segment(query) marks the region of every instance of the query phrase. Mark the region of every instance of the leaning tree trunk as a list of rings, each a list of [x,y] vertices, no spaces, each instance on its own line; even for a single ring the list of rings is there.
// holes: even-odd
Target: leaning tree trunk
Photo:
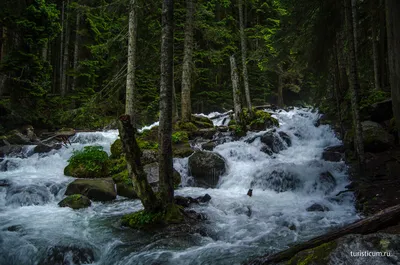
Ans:
[[[251,118],[253,116],[251,100],[250,93],[248,76],[246,60],[247,60],[247,50],[246,39],[244,30],[243,11],[243,1],[239,0],[238,4],[239,8],[239,18],[240,30],[241,48],[242,56],[241,54],[242,60],[243,81],[244,83],[245,93],[248,110],[248,112]]]
[[[354,37],[353,21],[353,17],[351,5],[351,0],[345,0],[345,8],[347,29],[347,33],[349,56],[349,76],[350,86],[351,100],[353,119],[353,124],[355,131],[355,144],[358,157],[359,164],[361,172],[365,169],[365,161],[362,129],[359,111],[359,92],[360,88],[358,74],[358,70]]]
[[[397,0],[386,0],[387,27],[388,40],[389,66],[390,80],[392,100],[393,111],[396,124],[397,128],[400,128],[400,32],[400,2]],[[398,131],[400,135],[400,129]]]
[[[235,119],[237,124],[242,124],[242,112],[240,96],[239,83],[239,78],[238,71],[234,55],[232,55],[231,57],[230,55],[231,75],[232,84],[233,92],[233,99],[234,107]]]
[[[68,20],[68,8],[65,23],[65,40],[63,58],[62,74],[61,85],[61,96],[65,96],[68,90],[67,76],[67,72],[69,64],[69,42],[70,36]],[[67,2],[67,9],[69,4],[69,0]]]
[[[160,194],[163,202],[167,204],[173,202],[174,195],[173,182],[172,140],[172,130],[173,78],[173,0],[163,0],[162,11],[162,22],[161,67],[160,98],[160,116],[158,138],[159,136],[159,166],[160,188]]]
[[[195,12],[194,0],[187,0],[186,19],[185,31],[184,50],[183,66],[182,75],[182,90],[181,101],[182,121],[186,122],[191,120],[191,98],[192,76],[193,54],[193,47],[194,43],[193,36],[194,16]]]
[[[71,90],[74,91],[76,86],[76,82],[77,78],[76,74],[77,74],[78,63],[79,55],[79,39],[80,21],[80,13],[78,10],[76,16],[75,36],[74,50],[73,65],[73,69],[75,73],[73,77],[72,85]]]
[[[141,151],[136,140],[135,136],[136,130],[135,126],[131,122],[131,117],[128,115],[122,115],[119,120],[119,132],[127,164],[128,172],[133,181],[134,185],[133,187],[136,194],[137,194],[143,205],[145,210],[149,212],[159,212],[161,209],[161,204],[152,189],[148,182],[146,172],[145,172],[141,163]]]
[[[136,50],[137,28],[136,0],[130,0],[129,26],[128,39],[128,54],[127,71],[126,90],[126,94],[125,113],[131,116],[132,124],[136,127],[137,120],[137,116],[135,111],[136,103],[135,75],[136,59]]]

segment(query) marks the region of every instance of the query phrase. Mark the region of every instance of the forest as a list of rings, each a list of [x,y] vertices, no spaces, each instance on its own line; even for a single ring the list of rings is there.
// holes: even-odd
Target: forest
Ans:
[[[400,256],[400,153],[398,124],[400,119],[400,0],[162,0],[2,0],[0,4],[0,265],[119,264],[395,264]],[[361,250],[371,254],[354,256]]]

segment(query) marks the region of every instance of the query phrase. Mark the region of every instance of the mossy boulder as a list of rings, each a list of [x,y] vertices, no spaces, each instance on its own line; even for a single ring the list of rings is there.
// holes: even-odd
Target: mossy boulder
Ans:
[[[246,125],[247,123],[248,125],[250,130],[253,131],[262,131],[272,127],[279,127],[279,121],[272,117],[270,113],[260,110],[254,112],[254,117],[250,118],[251,117],[247,117]]]
[[[224,158],[220,155],[214,152],[198,151],[189,157],[188,163],[189,167],[189,172],[193,177],[197,186],[209,188],[215,188],[219,181],[220,176],[224,174],[226,170],[226,163]]]
[[[184,222],[183,208],[175,204],[169,204],[165,206],[164,211],[159,212],[155,213],[151,213],[144,210],[139,211],[134,213],[128,214],[122,217],[121,222],[122,225],[135,229],[142,229],[147,230],[161,227],[172,224],[179,224]]]
[[[117,174],[113,175],[113,177],[112,178],[116,185],[117,193],[120,196],[126,197],[131,199],[135,199],[138,198],[138,197],[135,191],[134,191],[132,179],[129,176],[128,171],[126,168],[125,170]]]
[[[122,141],[120,139],[116,139],[113,144],[112,144],[110,149],[111,153],[110,158],[119,158],[123,153]]]
[[[86,208],[90,206],[91,204],[91,202],[89,198],[80,194],[74,194],[67,197],[60,202],[59,203],[58,205],[61,207],[69,207],[73,209],[77,209]]]
[[[389,133],[379,124],[375,122],[370,121],[366,121],[362,122],[363,136],[365,151],[370,152],[379,152],[384,151],[388,149],[394,145],[395,137]]]
[[[114,187],[114,182],[110,179],[77,179],[68,185],[66,190],[65,195],[69,195],[80,194],[85,196],[94,201],[110,201],[115,199],[117,194]]]
[[[212,121],[208,117],[197,115],[192,115],[191,120],[193,124],[197,127],[201,129],[213,128],[214,126]]]
[[[298,253],[293,257],[286,263],[284,264],[291,265],[299,265],[297,264],[306,265],[322,265],[329,264],[330,258],[330,254],[336,249],[337,245],[336,241],[331,241],[333,242],[326,243],[314,248],[302,251]]]
[[[108,163],[108,154],[99,146],[87,146],[82,150],[74,151],[72,156],[68,161],[69,163],[64,170],[64,175],[79,178],[103,178],[109,176]]]
[[[185,122],[179,121],[174,124],[174,131],[185,131],[189,133],[194,132],[198,130],[197,126],[192,122]]]
[[[182,143],[174,144],[172,145],[173,153],[173,157],[178,158],[182,158],[187,157],[194,153],[194,152],[189,143],[187,141],[186,143]]]
[[[37,138],[35,134],[34,136],[33,130],[33,127],[32,129],[32,133],[33,135],[27,134],[25,134],[18,130],[13,130],[11,131],[6,135],[2,137],[2,140],[4,140],[8,143],[6,144],[17,145],[27,145],[38,142],[37,141]]]

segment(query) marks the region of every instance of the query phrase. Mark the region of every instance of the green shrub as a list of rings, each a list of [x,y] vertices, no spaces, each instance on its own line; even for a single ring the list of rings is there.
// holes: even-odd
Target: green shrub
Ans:
[[[108,155],[101,146],[87,146],[82,150],[74,150],[73,154],[69,160],[68,159],[69,165],[64,169],[65,174],[75,177],[84,178],[89,178],[104,177],[108,175],[108,168],[107,170],[108,162]]]
[[[176,144],[179,143],[183,143],[188,142],[189,138],[188,133],[183,131],[178,131],[172,134],[172,142]]]

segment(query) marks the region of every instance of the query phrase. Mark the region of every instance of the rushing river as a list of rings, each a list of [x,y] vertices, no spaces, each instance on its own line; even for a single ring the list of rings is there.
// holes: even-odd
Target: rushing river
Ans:
[[[94,254],[94,265],[161,264],[240,264],[252,256],[279,251],[293,243],[305,240],[358,219],[352,195],[348,193],[338,197],[334,196],[348,184],[347,168],[343,162],[328,162],[321,160],[323,148],[341,143],[327,124],[316,127],[312,123],[318,119],[318,114],[306,109],[295,109],[290,111],[279,110],[273,113],[281,125],[277,130],[285,132],[291,137],[292,146],[271,156],[260,151],[261,144],[258,138],[250,144],[245,141],[256,134],[248,134],[244,139],[225,143],[217,146],[214,151],[222,155],[227,161],[227,170],[216,189],[184,187],[178,189],[175,194],[196,197],[208,193],[213,199],[206,205],[193,206],[194,210],[207,215],[208,219],[205,223],[209,236],[197,234],[169,236],[120,228],[119,221],[122,215],[141,209],[141,202],[120,197],[111,203],[94,202],[91,207],[79,210],[60,208],[57,204],[63,197],[66,187],[73,179],[62,174],[73,151],[88,145],[101,145],[109,153],[111,143],[118,137],[118,131],[80,133],[72,139],[72,146],[40,155],[32,153],[33,146],[27,146],[22,154],[17,157],[8,157],[0,163],[0,168],[7,171],[0,172],[0,180],[7,181],[11,186],[0,188],[0,265],[21,265],[40,264],[57,247],[69,246],[78,249],[91,250]],[[297,175],[300,182],[296,189],[278,193],[272,189],[268,183],[262,183],[263,177],[274,171]],[[323,190],[315,187],[315,182],[320,174],[329,171],[336,178],[337,186],[328,195]],[[175,159],[174,166],[182,175],[183,183],[188,181],[187,159]],[[305,209],[315,203],[324,204],[331,211],[319,212],[309,212]],[[222,117],[213,121],[219,125],[227,121]],[[253,186],[253,197],[246,196],[249,187]]]

